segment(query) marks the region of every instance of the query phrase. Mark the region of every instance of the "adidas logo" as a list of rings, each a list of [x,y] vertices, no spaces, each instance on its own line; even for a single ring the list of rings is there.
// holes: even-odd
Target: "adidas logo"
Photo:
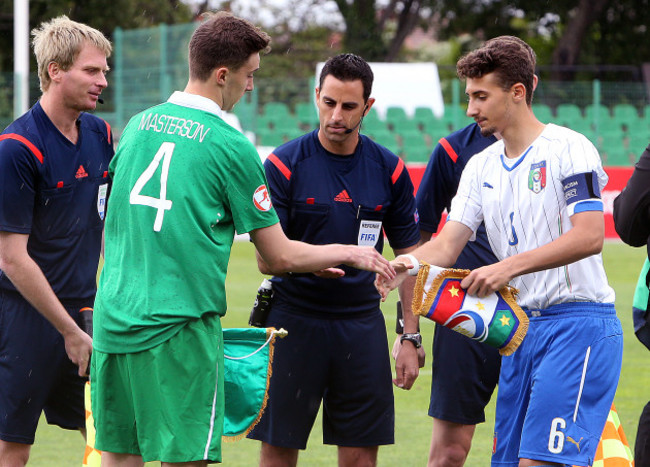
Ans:
[[[84,165],[80,165],[76,173],[75,178],[78,179],[83,178],[88,176],[88,174],[85,170],[83,166]]]
[[[342,190],[334,199],[334,201],[352,203],[352,199],[349,196],[346,190]]]

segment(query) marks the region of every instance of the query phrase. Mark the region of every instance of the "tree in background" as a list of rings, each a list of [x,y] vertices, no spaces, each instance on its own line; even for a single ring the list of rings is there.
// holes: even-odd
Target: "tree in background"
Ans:
[[[117,26],[128,29],[191,21],[201,11],[220,9],[230,10],[264,27],[273,37],[273,53],[266,58],[260,77],[304,77],[313,74],[315,63],[341,51],[358,53],[370,61],[396,61],[431,56],[404,49],[405,40],[415,31],[420,31],[432,40],[426,46],[437,43],[447,43],[445,62],[454,64],[458,56],[488,38],[504,34],[516,35],[528,41],[537,51],[540,65],[552,65],[556,67],[551,79],[570,80],[577,76],[570,68],[579,65],[628,65],[639,66],[650,59],[650,44],[647,40],[647,30],[650,23],[650,0],[546,0],[540,3],[524,0],[198,0],[30,0],[30,23],[32,27],[44,20],[63,14],[97,28],[110,36]],[[13,0],[0,0],[0,72],[13,69]]]
[[[456,55],[449,60],[454,63],[459,54],[476,47],[481,41],[503,34],[515,35],[528,41],[538,53],[539,63],[556,67],[551,78],[557,80],[571,80],[577,75],[570,68],[579,65],[628,65],[639,66],[650,59],[650,44],[647,40],[648,25],[650,21],[650,0],[546,0],[542,2],[521,0],[336,0],[345,24],[344,48],[376,61],[394,61],[404,58],[403,44],[406,38],[417,28],[426,32],[435,40],[453,42],[451,49]]]
[[[73,20],[85,23],[101,31],[110,38],[116,27],[127,29],[148,27],[162,23],[177,23],[188,22],[193,19],[193,12],[189,5],[179,0],[30,0],[30,28],[34,28],[41,22],[63,14],[69,16]],[[13,72],[13,0],[0,0],[0,58],[0,72]],[[31,66],[35,70],[35,60]]]

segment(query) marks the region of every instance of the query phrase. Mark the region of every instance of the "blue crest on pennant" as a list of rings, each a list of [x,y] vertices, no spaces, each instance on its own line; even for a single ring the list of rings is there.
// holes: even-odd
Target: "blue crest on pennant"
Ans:
[[[545,188],[546,184],[546,160],[540,162],[532,164],[530,168],[528,180],[528,188],[535,193],[539,193]]]

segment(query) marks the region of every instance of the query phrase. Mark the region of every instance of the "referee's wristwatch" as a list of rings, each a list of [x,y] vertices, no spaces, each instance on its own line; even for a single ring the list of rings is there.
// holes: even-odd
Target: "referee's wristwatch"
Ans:
[[[422,345],[422,337],[420,333],[406,333],[402,335],[400,339],[400,343],[402,343],[406,340],[412,342],[416,349],[419,349]]]

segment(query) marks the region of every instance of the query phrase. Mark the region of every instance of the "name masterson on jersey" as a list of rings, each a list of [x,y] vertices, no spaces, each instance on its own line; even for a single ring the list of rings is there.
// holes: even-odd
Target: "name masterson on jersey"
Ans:
[[[161,115],[149,113],[144,113],[141,118],[140,124],[138,128],[140,130],[152,131],[160,133],[175,134],[184,137],[202,142],[212,128],[207,128],[200,122],[163,114]]]

